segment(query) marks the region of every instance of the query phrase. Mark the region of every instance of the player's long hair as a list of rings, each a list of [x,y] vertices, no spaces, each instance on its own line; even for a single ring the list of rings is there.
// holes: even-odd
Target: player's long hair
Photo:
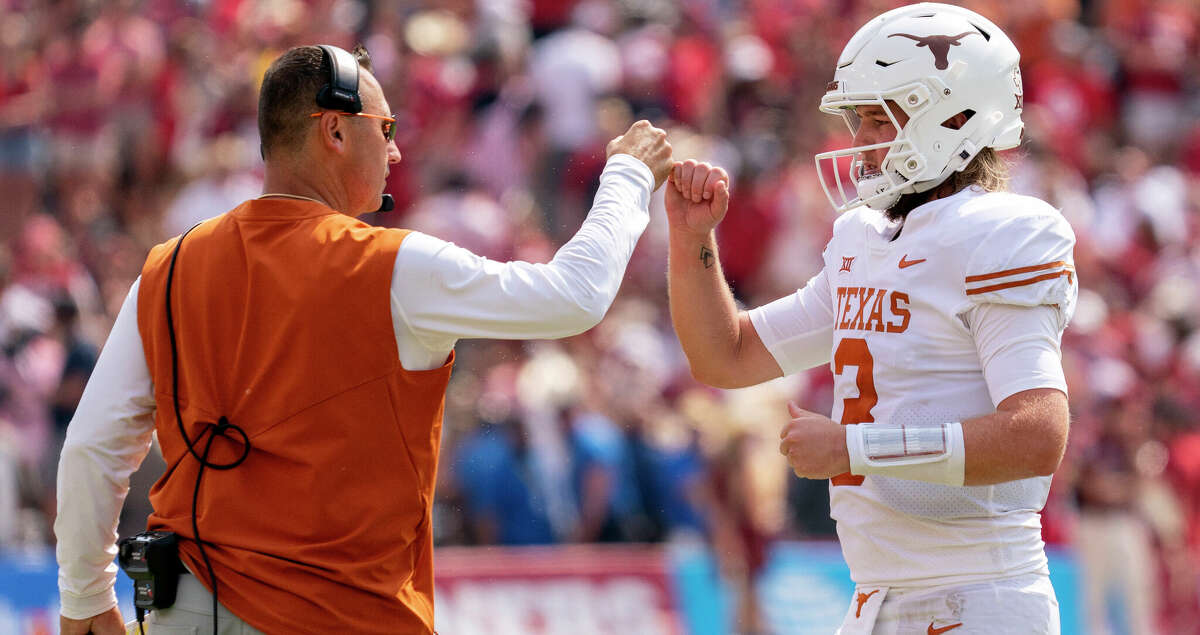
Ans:
[[[993,149],[985,146],[962,171],[953,174],[955,192],[959,191],[973,185],[988,191],[1007,191],[1010,178],[1010,171],[1008,162]]]
[[[905,194],[900,197],[896,204],[882,213],[891,221],[898,221],[906,217],[911,210],[939,196],[947,196],[972,186],[977,186],[988,192],[1007,191],[1010,178],[1009,162],[991,148],[985,146],[962,171],[955,172],[938,186],[925,192]],[[948,184],[953,187],[947,191]]]

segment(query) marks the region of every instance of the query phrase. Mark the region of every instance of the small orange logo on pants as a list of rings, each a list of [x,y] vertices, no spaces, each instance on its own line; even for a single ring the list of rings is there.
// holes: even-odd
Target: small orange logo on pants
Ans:
[[[871,596],[879,592],[877,588],[869,593],[857,593],[856,598],[857,605],[855,618],[861,618],[861,610],[866,602],[868,602]]]
[[[934,628],[933,622],[931,622],[927,630],[927,635],[939,635],[946,632],[957,628],[963,625],[962,623],[958,623],[938,628]]]

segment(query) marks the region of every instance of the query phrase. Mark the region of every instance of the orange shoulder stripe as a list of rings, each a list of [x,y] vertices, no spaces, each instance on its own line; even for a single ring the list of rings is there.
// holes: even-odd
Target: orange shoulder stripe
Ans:
[[[1019,274],[1059,267],[1064,267],[1069,270],[1074,270],[1073,266],[1064,261],[1056,261],[1043,264],[1010,269],[997,272],[965,277],[965,283],[977,282]]]
[[[989,286],[971,289],[966,290],[966,295],[972,295],[991,292],[1021,286],[1032,284],[1043,281],[1065,276],[1071,281],[1073,277],[1072,270],[1063,270],[1021,280],[997,284]]]

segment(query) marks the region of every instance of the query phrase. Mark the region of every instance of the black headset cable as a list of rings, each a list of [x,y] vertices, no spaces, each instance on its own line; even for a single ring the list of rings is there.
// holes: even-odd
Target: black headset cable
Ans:
[[[191,520],[193,532],[212,585],[213,607],[213,634],[218,635],[218,583],[199,531],[197,516],[198,499],[201,483],[205,468],[220,470],[231,470],[243,463],[252,448],[245,430],[229,422],[226,416],[220,416],[217,423],[205,422],[207,426],[194,442],[188,437],[183,423],[179,401],[178,350],[171,303],[171,294],[176,263],[183,240],[197,226],[193,226],[181,235],[172,253],[166,285],[166,312],[172,359],[172,394],[175,416],[179,430],[189,452],[200,464],[193,495]],[[218,435],[237,441],[229,434],[230,430],[240,436],[243,448],[241,454],[236,460],[226,463],[211,463],[208,458],[212,445]],[[209,434],[201,454],[196,453],[195,446],[205,434]]]

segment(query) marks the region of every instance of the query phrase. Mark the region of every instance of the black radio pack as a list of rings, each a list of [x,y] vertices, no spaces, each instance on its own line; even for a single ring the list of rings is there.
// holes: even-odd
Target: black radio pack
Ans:
[[[139,610],[169,608],[175,601],[182,566],[178,554],[178,542],[175,532],[147,531],[122,540],[118,544],[118,560],[122,569],[134,582],[134,604]]]

